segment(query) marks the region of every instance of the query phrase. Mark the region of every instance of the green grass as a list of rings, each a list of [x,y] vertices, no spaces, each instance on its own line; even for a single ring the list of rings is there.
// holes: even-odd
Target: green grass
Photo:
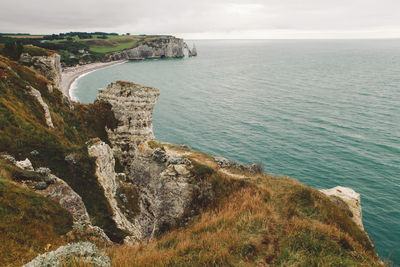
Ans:
[[[92,52],[99,53],[106,53],[120,51],[126,49],[132,48],[138,41],[139,40],[134,40],[129,42],[119,43],[118,45],[106,46],[100,46],[96,47],[96,46],[90,48],[91,53]]]
[[[62,240],[61,236],[71,229],[72,223],[71,215],[67,211],[60,207],[58,203],[54,202],[18,185],[15,184],[0,174],[0,256],[2,265],[20,266],[35,257],[37,254],[45,252],[46,245],[50,244],[54,247],[64,244]],[[5,165],[3,161],[0,171]]]
[[[85,44],[89,46],[89,50],[90,52],[103,54],[128,49],[136,45],[138,41],[142,39],[142,37],[136,36],[124,36],[108,35],[106,39],[99,38],[99,35],[93,35],[93,39],[79,39],[78,36],[72,36],[73,42],[77,42]],[[70,42],[66,39],[59,40],[53,40],[49,42],[53,43]]]
[[[0,151],[5,151],[21,160],[29,158],[35,167],[45,166],[51,169],[54,174],[67,182],[82,198],[94,224],[104,229],[107,234],[113,241],[120,242],[126,234],[117,229],[112,219],[112,212],[104,196],[103,189],[99,186],[95,172],[95,160],[89,157],[85,142],[96,136],[107,142],[107,135],[104,128],[107,124],[111,129],[115,120],[109,106],[101,102],[90,105],[77,105],[74,111],[70,110],[67,105],[63,104],[62,93],[57,90],[50,94],[47,88],[47,81],[30,69],[22,66],[3,57],[0,57]],[[55,128],[50,130],[45,123],[41,106],[26,91],[25,86],[32,86],[40,91],[44,100],[48,103]],[[72,153],[76,155],[77,164],[70,164],[64,158]],[[33,156],[29,153],[34,150],[39,151],[39,155]]]

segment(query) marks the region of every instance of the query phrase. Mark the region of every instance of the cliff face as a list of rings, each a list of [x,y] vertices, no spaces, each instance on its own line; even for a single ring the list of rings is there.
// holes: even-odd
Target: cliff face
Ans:
[[[124,240],[129,243],[150,239],[178,224],[178,220],[182,219],[186,208],[191,206],[193,188],[194,184],[190,160],[171,155],[166,150],[157,150],[153,156],[153,149],[148,147],[148,142],[154,139],[152,128],[152,111],[160,92],[156,89],[126,82],[116,82],[99,91],[99,100],[109,103],[117,121],[117,127],[113,129],[107,129],[108,137],[113,149],[103,143],[97,143],[89,147],[89,155],[97,157],[97,176],[104,189],[107,198],[114,211],[114,219],[118,227],[129,234]],[[116,203],[119,196],[116,192],[128,186],[133,185],[138,195],[138,211],[127,210],[123,213]],[[114,154],[124,167],[126,177],[125,181],[116,178],[114,171]]]
[[[110,84],[107,88],[99,89],[98,99],[106,102],[110,104],[115,117],[117,121],[117,126],[113,129],[106,129],[110,141],[115,155],[124,166],[129,165],[132,160],[136,157],[137,148],[145,141],[149,139],[154,139],[154,135],[152,129],[152,111],[160,92],[156,89],[128,82],[117,82]]]
[[[184,264],[198,266],[217,264],[229,266],[260,264],[264,266],[336,266],[381,265],[368,237],[359,224],[361,217],[358,195],[338,187],[334,193],[344,193],[337,198],[326,192],[322,193],[288,178],[279,178],[263,173],[260,168],[247,167],[192,150],[188,147],[155,142],[152,130],[152,110],[159,95],[159,90],[127,82],[116,82],[99,91],[98,101],[89,105],[73,104],[73,110],[63,103],[62,92],[49,92],[47,79],[28,68],[0,56],[0,152],[8,152],[0,161],[0,193],[11,196],[0,200],[0,208],[7,216],[0,216],[0,227],[4,227],[6,235],[0,235],[0,254],[11,256],[3,260],[7,266],[17,260],[27,262],[48,243],[58,246],[71,241],[87,240],[107,245],[111,241],[129,244],[152,240],[135,246],[118,246],[109,253],[115,266],[178,265]],[[33,218],[36,225],[51,226],[37,229],[57,229],[52,239],[43,238],[43,233],[21,224]],[[31,87],[39,91],[41,99],[46,103],[53,127],[49,127],[44,108],[36,96],[32,98]],[[28,191],[25,202],[15,203],[9,200],[16,196],[10,188]],[[19,213],[21,206],[31,206],[26,213]],[[44,209],[36,204],[41,202],[49,203]],[[20,251],[23,246],[24,255],[9,250]],[[21,237],[28,241],[20,244]],[[29,219],[25,214],[35,214]],[[349,202],[345,197],[353,197]],[[33,249],[27,244],[35,244]]]
[[[32,56],[27,53],[22,53],[19,61],[24,65],[32,67],[36,71],[44,76],[50,81],[51,81],[53,86],[60,88],[61,78],[61,72],[60,55],[54,53],[50,55],[46,56]]]
[[[153,40],[149,41],[134,48],[125,50],[111,54],[112,60],[119,60],[123,59],[130,60],[134,60],[152,58],[179,58],[184,57],[184,50],[186,45],[183,40],[172,36],[166,37],[159,37]]]

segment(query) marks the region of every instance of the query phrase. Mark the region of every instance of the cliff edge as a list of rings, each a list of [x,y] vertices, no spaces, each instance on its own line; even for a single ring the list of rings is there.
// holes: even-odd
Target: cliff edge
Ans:
[[[32,262],[41,261],[52,255],[65,255],[63,251],[70,251],[68,243],[88,241],[104,248],[113,266],[157,266],[161,265],[222,266],[252,265],[269,266],[378,266],[382,265],[365,231],[360,227],[361,213],[356,212],[360,205],[356,206],[339,195],[334,198],[289,178],[278,178],[263,172],[262,167],[255,165],[247,166],[192,150],[186,145],[179,146],[157,142],[152,131],[152,111],[160,93],[157,89],[122,81],[116,82],[99,91],[98,101],[89,105],[65,102],[62,92],[48,89],[52,81],[30,68],[0,56],[0,178],[0,230],[7,234],[1,236],[0,253],[8,256],[1,259],[3,265],[19,265],[29,262],[39,254],[47,253]],[[32,92],[31,87],[40,92],[41,102]],[[69,265],[79,265],[75,258]],[[104,257],[105,265],[109,265],[108,257]],[[96,249],[88,244],[90,252]]]

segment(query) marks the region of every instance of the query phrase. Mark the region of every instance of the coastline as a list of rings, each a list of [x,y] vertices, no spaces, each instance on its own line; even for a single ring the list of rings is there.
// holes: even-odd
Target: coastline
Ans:
[[[116,60],[118,61],[104,62],[99,62],[73,67],[64,68],[61,74],[61,87],[64,94],[70,98],[70,99],[76,101],[72,98],[71,93],[71,89],[74,82],[75,82],[81,77],[87,74],[96,70],[115,65],[124,63],[128,61],[129,60]]]

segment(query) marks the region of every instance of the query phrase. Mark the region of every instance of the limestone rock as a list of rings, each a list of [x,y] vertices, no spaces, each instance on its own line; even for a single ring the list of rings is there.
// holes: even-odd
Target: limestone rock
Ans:
[[[143,142],[150,139],[154,139],[154,135],[152,129],[152,111],[160,92],[156,89],[128,82],[123,82],[119,81],[111,84],[106,88],[99,90],[98,99],[110,103],[115,117],[119,123],[115,129],[106,129],[110,141],[113,149],[114,154],[120,161],[123,166],[128,165],[130,161],[135,158],[137,149]]]
[[[197,56],[197,50],[194,44],[193,45],[190,55],[189,53],[189,56]]]
[[[90,156],[96,158],[96,175],[98,179],[99,184],[103,187],[105,196],[113,212],[113,219],[115,222],[117,227],[122,230],[129,233],[131,235],[135,236],[139,235],[139,231],[134,223],[128,220],[119,207],[116,199],[116,195],[118,187],[118,182],[116,176],[115,169],[115,160],[111,148],[105,143],[101,141],[97,141],[88,147],[88,152]]]
[[[25,64],[23,65],[29,66],[52,82],[55,87],[60,88],[61,76],[61,70],[60,55],[54,53],[50,55],[44,56],[32,56],[27,53],[22,53],[20,57],[20,63]]]
[[[43,190],[47,188],[48,186],[48,184],[46,182],[42,181],[38,182],[35,186],[35,189],[38,190]]]
[[[32,165],[29,159],[27,158],[23,161],[18,161],[14,164],[18,167],[25,170],[29,170],[33,171],[34,170]]]
[[[136,216],[135,221],[140,231],[140,236],[136,237],[140,240],[147,240],[157,236],[167,230],[177,226],[178,222],[184,216],[185,210],[190,207],[192,200],[193,187],[191,174],[186,165],[171,165],[167,166],[158,162],[152,160],[151,157],[147,158],[142,157],[135,160],[130,167],[128,176],[139,192],[140,198],[140,213]]]
[[[55,128],[54,127],[51,116],[48,106],[44,101],[41,96],[40,90],[39,92],[38,90],[31,87],[30,86],[30,90],[29,94],[33,96],[39,103],[42,107],[44,111],[45,119],[47,126],[51,128]]]
[[[145,43],[134,48],[129,49],[113,53],[111,57],[113,61],[114,60],[122,60],[120,59],[134,60],[152,58],[177,58],[184,57],[184,52],[185,44],[183,39],[178,38],[171,36],[164,36],[154,40],[150,40]]]
[[[59,266],[68,266],[76,262],[88,264],[92,266],[107,267],[111,266],[111,261],[109,257],[103,252],[97,248],[94,244],[87,242],[79,242],[59,247],[57,250],[45,253],[38,256],[30,262],[22,266],[25,267],[36,267]]]
[[[0,158],[9,162],[15,165],[16,165],[17,162],[14,157],[8,154],[0,154]]]
[[[347,187],[338,186],[333,188],[320,190],[323,193],[329,197],[335,202],[336,197],[340,199],[345,203],[347,204],[349,209],[353,215],[352,219],[363,231],[364,229],[362,221],[362,212],[360,198],[360,194],[359,194],[352,189]]]
[[[53,184],[48,185],[44,190],[36,191],[40,194],[59,203],[61,207],[67,210],[72,216],[74,224],[91,224],[90,218],[81,197],[69,186],[66,182],[59,178],[54,176],[55,180]]]

